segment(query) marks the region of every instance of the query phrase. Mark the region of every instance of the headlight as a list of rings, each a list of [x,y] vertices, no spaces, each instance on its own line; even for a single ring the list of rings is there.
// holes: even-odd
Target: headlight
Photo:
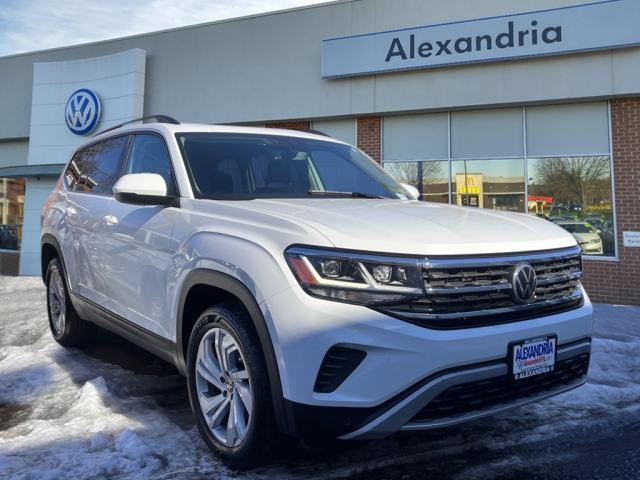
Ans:
[[[285,251],[286,259],[297,280],[305,291],[312,296],[331,300],[364,305],[375,305],[402,302],[407,299],[424,296],[424,282],[422,278],[419,260],[415,258],[396,257],[349,252],[298,247],[292,247]]]
[[[593,239],[588,242],[590,244],[599,244],[601,242],[600,238],[595,238],[597,239]]]

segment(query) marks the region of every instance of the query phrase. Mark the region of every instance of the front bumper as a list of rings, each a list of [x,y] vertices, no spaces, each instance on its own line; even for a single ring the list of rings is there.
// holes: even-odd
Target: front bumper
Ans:
[[[557,364],[570,361],[581,363],[586,359],[586,366],[580,369],[572,376],[562,372],[556,382],[549,382],[548,387],[532,388],[529,395],[523,394],[509,400],[500,401],[500,393],[496,394],[496,401],[481,398],[491,392],[482,391],[481,384],[491,385],[491,379],[505,379],[508,383],[508,366],[505,361],[442,374],[422,385],[410,394],[403,398],[357,429],[341,436],[344,440],[380,438],[401,430],[406,431],[440,428],[496,414],[506,410],[519,407],[575,389],[585,383],[591,346],[590,338],[570,345],[558,348]],[[434,415],[429,419],[420,419],[420,412],[430,405],[439,395],[466,384],[479,385],[476,397],[467,403],[469,408],[456,410],[456,415]]]
[[[434,330],[415,325],[367,308],[312,298],[299,289],[291,288],[268,299],[261,305],[274,344],[290,423],[296,433],[304,437],[322,432],[334,437],[349,439],[379,437],[401,430],[434,428],[468,420],[559,393],[580,385],[584,378],[525,400],[511,401],[506,405],[494,405],[480,412],[473,412],[450,419],[418,423],[412,420],[429,402],[449,387],[481,379],[498,377],[505,374],[508,349],[510,342],[556,334],[561,356],[583,353],[590,348],[589,338],[592,334],[592,306],[585,292],[583,306],[573,310],[534,319],[481,327],[456,330]],[[313,392],[318,370],[327,351],[336,344],[365,351],[367,357],[336,390],[330,393]]]

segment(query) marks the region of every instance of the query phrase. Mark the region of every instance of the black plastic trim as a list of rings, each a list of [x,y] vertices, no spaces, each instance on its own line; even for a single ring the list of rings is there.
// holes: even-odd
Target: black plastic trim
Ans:
[[[149,205],[180,208],[180,197],[176,196],[139,195],[141,194],[125,192],[119,192],[114,194],[115,200],[121,203],[136,205],[143,205],[141,206]]]
[[[67,288],[70,293],[71,291],[70,284],[69,284],[66,273],[66,267],[60,246],[58,241],[53,235],[45,233],[41,237],[41,243],[40,253],[42,253],[42,248],[46,245],[50,245],[57,251],[57,255],[61,262],[63,270],[65,282],[67,283]],[[46,265],[45,268],[41,268],[41,275],[43,282],[46,282]]]
[[[367,355],[365,351],[341,345],[333,345],[326,353],[319,369],[314,387],[314,392],[321,393],[330,393],[335,391],[356,369],[360,365]]]
[[[173,342],[125,319],[97,304],[76,293],[72,293],[73,304],[81,318],[91,322],[122,337],[155,355],[170,363],[175,364],[175,358],[173,354],[175,350],[172,346]]]
[[[292,434],[292,425],[288,417],[283,397],[282,388],[277,361],[270,334],[260,308],[254,297],[244,284],[232,277],[223,273],[205,269],[196,269],[189,273],[183,285],[179,298],[176,337],[176,356],[177,366],[182,372],[186,372],[185,353],[183,349],[182,324],[186,298],[191,288],[197,285],[206,285],[221,289],[237,297],[248,312],[254,324],[265,358],[271,390],[275,418],[280,431],[287,434]]]

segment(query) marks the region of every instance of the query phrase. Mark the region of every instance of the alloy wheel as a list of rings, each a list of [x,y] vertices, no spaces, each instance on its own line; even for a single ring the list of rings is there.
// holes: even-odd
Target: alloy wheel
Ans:
[[[57,336],[64,333],[66,325],[66,300],[63,280],[59,270],[54,270],[50,273],[48,299],[49,301],[49,310],[53,327]]]
[[[199,404],[209,429],[218,442],[227,447],[236,447],[241,444],[246,437],[251,418],[253,407],[253,395],[251,381],[239,344],[228,331],[219,326],[208,331],[201,340],[198,349],[195,371],[196,387]]]

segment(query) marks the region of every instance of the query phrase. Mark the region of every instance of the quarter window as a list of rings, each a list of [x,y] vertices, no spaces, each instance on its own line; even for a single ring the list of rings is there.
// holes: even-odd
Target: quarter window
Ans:
[[[175,184],[173,177],[170,157],[164,142],[159,136],[151,134],[139,134],[134,136],[126,172],[127,174],[150,173],[159,175],[164,179],[167,186],[167,195],[172,196],[177,195]]]
[[[122,161],[129,137],[121,136],[93,144],[75,154],[65,172],[65,179],[67,187],[72,191],[107,195],[111,195],[113,186],[120,176]]]

